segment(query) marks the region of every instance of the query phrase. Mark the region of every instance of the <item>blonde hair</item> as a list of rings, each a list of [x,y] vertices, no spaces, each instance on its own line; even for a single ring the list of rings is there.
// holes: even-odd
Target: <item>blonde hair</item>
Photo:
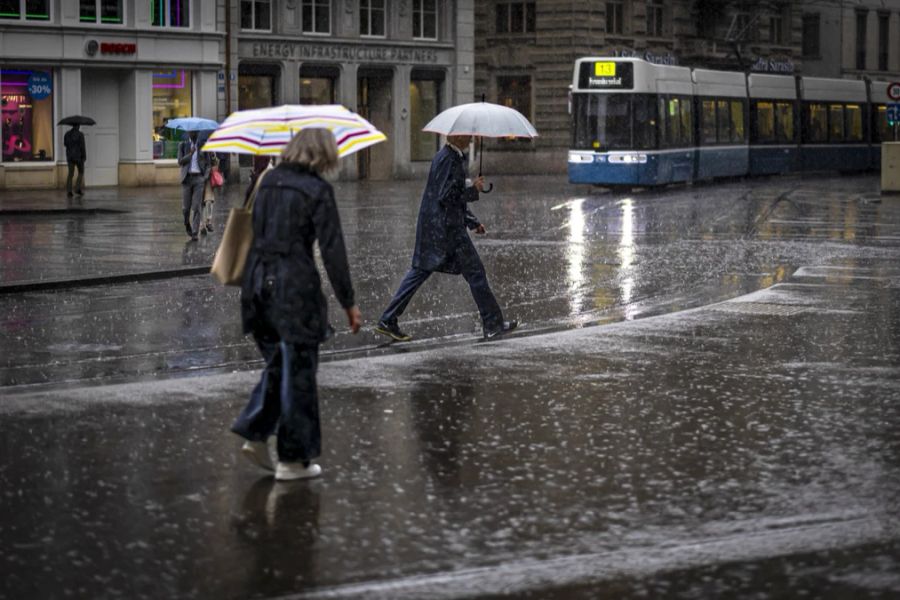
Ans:
[[[305,128],[295,135],[282,152],[281,158],[284,162],[295,163],[305,166],[314,171],[320,173],[328,172],[336,168],[338,164],[338,151],[334,136],[327,128]]]

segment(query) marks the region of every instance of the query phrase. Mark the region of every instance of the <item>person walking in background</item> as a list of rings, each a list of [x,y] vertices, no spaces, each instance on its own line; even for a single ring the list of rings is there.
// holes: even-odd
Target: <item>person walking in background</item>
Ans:
[[[275,472],[276,481],[317,477],[321,472],[320,466],[312,462],[322,453],[316,378],[319,346],[330,334],[326,301],[321,288],[321,279],[315,265],[314,246],[316,241],[335,295],[346,313],[351,331],[357,333],[361,325],[361,315],[355,301],[342,231],[332,186],[320,175],[337,167],[338,155],[334,136],[326,129],[308,128],[298,133],[284,149],[280,165],[269,171],[259,184],[253,207],[253,244],[247,258],[241,292],[241,312],[244,332],[252,334],[265,361],[261,379],[252,392],[249,402],[230,429],[247,440],[242,447],[242,454],[256,465]],[[276,452],[270,447],[274,433]]]
[[[254,189],[259,178],[272,164],[272,159],[270,156],[258,155],[254,155],[253,159],[249,183],[245,193],[245,205]]]
[[[73,189],[72,185],[74,172],[77,168],[78,174],[74,192],[80,196],[83,195],[83,179],[84,165],[86,161],[86,152],[85,139],[79,125],[75,124],[71,128],[64,136],[64,142],[68,171],[66,187],[68,197],[73,197]]]
[[[202,224],[202,206],[205,183],[208,177],[210,167],[207,155],[200,151],[197,131],[188,132],[189,138],[178,145],[177,160],[181,168],[182,200],[182,209],[185,228],[192,241],[196,241]]]
[[[411,267],[375,328],[376,332],[397,341],[407,341],[413,338],[399,328],[398,319],[403,313],[417,290],[434,271],[452,274],[462,274],[469,286],[482,320],[484,338],[489,339],[515,329],[518,321],[504,321],[502,312],[489,285],[484,267],[465,228],[483,236],[487,231],[467,207],[467,203],[477,201],[485,183],[480,176],[467,186],[463,148],[468,148],[472,135],[456,135],[447,137],[447,144],[440,150],[432,161],[427,183],[421,201],[417,224],[415,248]]]

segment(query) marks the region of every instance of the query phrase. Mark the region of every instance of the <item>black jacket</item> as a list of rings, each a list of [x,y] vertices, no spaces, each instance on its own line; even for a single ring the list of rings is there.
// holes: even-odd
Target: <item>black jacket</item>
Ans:
[[[415,248],[412,266],[424,270],[458,274],[460,270],[456,254],[461,251],[475,251],[466,229],[478,228],[479,222],[467,208],[467,203],[477,201],[479,197],[477,189],[465,186],[466,173],[463,156],[446,144],[436,155],[432,162],[427,183],[422,198],[418,217]]]
[[[327,304],[321,289],[321,280],[314,261],[314,242],[318,241],[324,264],[337,299],[345,310],[355,303],[343,236],[332,186],[316,174],[294,164],[283,164],[266,173],[257,194],[253,210],[254,244],[248,256],[243,279],[241,301],[244,333],[256,333],[273,328],[281,340],[301,344],[318,344],[325,340],[328,329]]]
[[[64,136],[64,144],[66,151],[66,156],[67,162],[77,163],[86,161],[86,154],[85,139],[82,132],[73,128],[66,132]]]

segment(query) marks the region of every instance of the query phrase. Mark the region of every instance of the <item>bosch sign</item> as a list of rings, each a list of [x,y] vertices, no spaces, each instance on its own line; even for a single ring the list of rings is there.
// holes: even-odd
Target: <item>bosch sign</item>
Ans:
[[[102,54],[136,54],[136,43],[120,43],[102,42],[100,45],[100,50]]]

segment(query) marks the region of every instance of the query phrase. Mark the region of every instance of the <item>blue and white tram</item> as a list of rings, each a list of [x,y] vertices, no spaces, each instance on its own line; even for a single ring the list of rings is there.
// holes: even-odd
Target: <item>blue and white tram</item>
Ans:
[[[892,134],[885,118],[886,84],[859,80],[829,79],[717,71],[658,65],[634,58],[587,57],[576,61],[571,93],[572,143],[568,160],[569,181],[609,186],[648,186],[721,177],[826,170],[853,171],[879,167],[880,143]]]

